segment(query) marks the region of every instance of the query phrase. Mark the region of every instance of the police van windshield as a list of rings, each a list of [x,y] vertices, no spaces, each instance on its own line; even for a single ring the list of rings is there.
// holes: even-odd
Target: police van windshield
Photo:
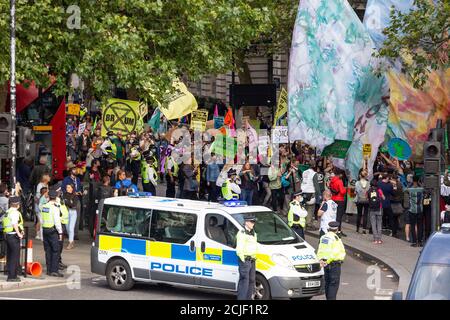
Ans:
[[[277,215],[273,212],[254,212],[250,213],[241,213],[231,215],[244,227],[244,217],[250,215],[255,215],[257,219],[255,226],[255,232],[257,233],[258,243],[266,245],[275,245],[294,244],[303,242],[303,240]]]

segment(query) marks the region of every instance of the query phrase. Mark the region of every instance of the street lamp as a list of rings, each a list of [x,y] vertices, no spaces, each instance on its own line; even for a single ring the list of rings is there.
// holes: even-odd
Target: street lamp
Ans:
[[[10,0],[10,102],[11,124],[11,169],[10,173],[11,181],[11,186],[13,190],[13,194],[15,194],[16,176],[16,79],[15,72],[16,74],[15,65],[16,46],[15,31],[15,0]]]

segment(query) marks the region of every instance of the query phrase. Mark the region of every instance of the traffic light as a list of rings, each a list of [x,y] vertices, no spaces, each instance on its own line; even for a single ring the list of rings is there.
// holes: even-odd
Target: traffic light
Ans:
[[[11,114],[7,113],[0,113],[0,159],[10,159],[12,155],[11,150],[11,139],[12,121]]]
[[[441,161],[441,148],[442,146],[440,141],[428,141],[424,143],[424,173],[425,175],[424,180],[425,188],[435,188],[439,187],[440,183]]]
[[[27,127],[18,127],[17,143],[18,157],[21,158],[26,158],[31,156],[34,157],[36,152],[35,148],[36,144],[34,142],[34,135],[32,129]]]

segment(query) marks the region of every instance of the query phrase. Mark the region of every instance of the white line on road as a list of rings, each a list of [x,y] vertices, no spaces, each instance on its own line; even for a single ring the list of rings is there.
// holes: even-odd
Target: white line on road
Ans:
[[[0,297],[0,300],[42,300],[40,299],[36,299],[26,298],[22,298],[6,297]]]
[[[38,286],[29,288],[18,289],[10,290],[4,290],[4,292],[10,293],[19,292],[36,290],[45,289],[56,287],[64,286],[68,284],[65,282],[61,283],[42,286]],[[73,284],[75,283],[70,283]]]
[[[387,296],[374,296],[374,300],[391,300],[391,297]]]

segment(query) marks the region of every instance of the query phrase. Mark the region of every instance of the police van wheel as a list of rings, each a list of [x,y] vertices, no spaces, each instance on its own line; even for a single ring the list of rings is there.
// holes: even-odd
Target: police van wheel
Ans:
[[[265,278],[265,277],[260,274],[257,273],[256,276],[255,283],[255,292],[254,299],[257,300],[269,300],[271,297],[270,291],[270,287],[268,282]]]
[[[109,263],[106,272],[107,277],[107,281],[109,285],[113,290],[124,291],[130,290],[134,285],[134,281],[132,278],[131,270],[127,262],[121,259],[117,259]]]

